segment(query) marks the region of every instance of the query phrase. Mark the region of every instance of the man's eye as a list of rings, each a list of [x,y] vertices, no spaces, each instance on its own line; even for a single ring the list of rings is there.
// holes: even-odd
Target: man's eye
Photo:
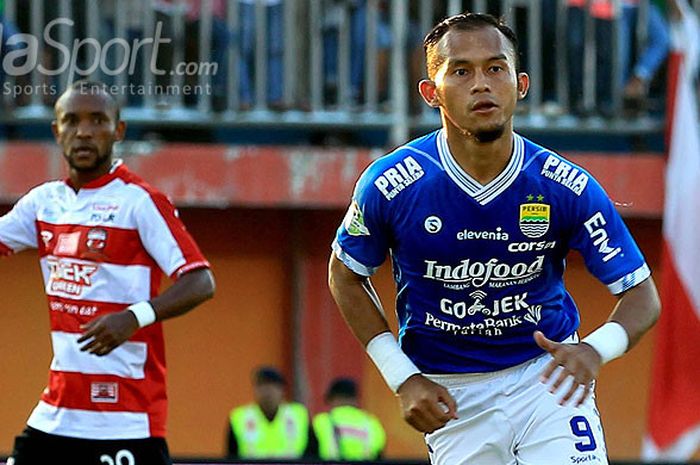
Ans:
[[[467,73],[466,69],[462,68],[459,68],[455,70],[455,74],[461,76],[463,76],[467,74]]]
[[[503,70],[503,67],[499,65],[494,65],[490,68],[492,72],[499,72]]]

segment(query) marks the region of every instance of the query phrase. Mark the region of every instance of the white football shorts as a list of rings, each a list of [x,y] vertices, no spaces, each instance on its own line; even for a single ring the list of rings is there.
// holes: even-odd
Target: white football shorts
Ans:
[[[446,426],[426,436],[431,465],[607,465],[608,461],[601,420],[592,395],[578,408],[571,399],[564,407],[558,403],[566,391],[561,389],[554,394],[549,392],[549,386],[540,382],[539,378],[552,358],[548,353],[523,364],[493,373],[445,375],[425,375],[430,379],[446,387],[458,404],[458,419],[449,421]],[[580,389],[573,399],[578,399]],[[566,381],[561,388],[568,386]]]

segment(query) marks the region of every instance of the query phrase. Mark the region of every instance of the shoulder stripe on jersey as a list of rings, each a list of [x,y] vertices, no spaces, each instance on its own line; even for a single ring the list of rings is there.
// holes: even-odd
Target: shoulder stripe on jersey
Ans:
[[[120,170],[121,174],[120,177],[124,182],[135,185],[142,189],[149,195],[150,199],[165,222],[182,254],[185,262],[173,270],[163,270],[170,273],[171,278],[176,279],[181,275],[184,268],[196,262],[202,265],[195,268],[209,268],[210,265],[191,236],[187,231],[184,225],[177,215],[175,208],[163,193],[158,191],[142,180],[133,174],[125,170]],[[194,268],[190,266],[187,271],[191,271]]]
[[[523,170],[527,169],[531,163],[532,163],[542,154],[556,154],[550,150],[543,148],[542,148],[530,157],[527,161],[523,166]]]
[[[613,295],[617,295],[630,289],[641,283],[651,275],[651,271],[645,262],[642,266],[612,283],[607,285],[608,288]]]
[[[482,185],[475,180],[460,167],[450,152],[444,130],[440,130],[437,137],[438,141],[438,151],[440,156],[440,160],[443,165],[446,172],[456,185],[482,205],[489,203],[509,187],[515,180],[522,169],[524,158],[524,140],[517,134],[513,132],[513,153],[506,168],[495,178],[486,185]]]
[[[416,148],[408,145],[405,145],[401,147],[400,146],[399,150],[405,149],[411,151],[424,157],[434,164],[442,170],[444,170],[444,167],[436,160],[427,153]]]
[[[352,257],[343,250],[339,243],[335,240],[332,245],[332,248],[335,253],[337,258],[342,262],[351,270],[357,274],[367,277],[372,276],[376,271],[378,267],[371,267],[364,265]]]

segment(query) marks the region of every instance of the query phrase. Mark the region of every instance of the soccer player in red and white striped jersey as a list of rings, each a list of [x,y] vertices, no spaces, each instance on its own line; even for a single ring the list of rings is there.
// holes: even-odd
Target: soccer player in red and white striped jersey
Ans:
[[[112,145],[124,137],[126,124],[120,120],[118,103],[102,83],[77,81],[57,100],[52,130],[70,170],[68,179],[47,182],[29,191],[0,221],[0,254],[7,255],[29,248],[38,249],[48,302],[53,353],[48,385],[28,420],[26,430],[16,438],[12,461],[17,465],[52,463],[101,464],[171,464],[164,433],[167,410],[165,355],[161,321],[184,314],[213,295],[214,282],[209,265],[167,198],[128,170],[121,161],[112,159]],[[175,282],[159,296],[158,292],[163,272]]]

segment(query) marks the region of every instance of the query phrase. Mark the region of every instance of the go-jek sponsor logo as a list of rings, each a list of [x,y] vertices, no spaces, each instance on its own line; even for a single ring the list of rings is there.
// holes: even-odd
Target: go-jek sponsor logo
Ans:
[[[477,289],[468,295],[473,298],[473,302],[455,301],[446,298],[440,299],[440,311],[444,314],[450,316],[452,320],[456,319],[461,322],[449,321],[427,312],[424,324],[431,327],[458,335],[502,336],[504,329],[519,327],[527,323],[537,325],[541,318],[542,305],[531,305],[527,302],[528,292],[506,296],[494,300],[488,304],[484,303],[487,293]],[[480,314],[484,316],[483,320],[466,323],[460,323],[466,318]]]
[[[47,283],[47,293],[51,295],[59,295],[80,296],[85,288],[92,286],[92,277],[99,267],[93,264],[88,264],[62,259],[50,258],[46,260],[49,268],[49,279]]]
[[[398,163],[384,171],[373,183],[385,197],[387,200],[391,200],[407,187],[422,177],[425,173],[420,164],[412,157],[408,156]]]
[[[513,264],[503,263],[494,257],[486,262],[473,261],[469,259],[462,260],[458,265],[450,265],[440,264],[436,261],[425,260],[426,270],[422,277],[442,282],[446,288],[458,290],[470,287],[481,287],[487,284],[493,288],[499,288],[507,286],[524,284],[538,277],[543,270],[545,255],[539,255],[530,263],[521,262]]]

